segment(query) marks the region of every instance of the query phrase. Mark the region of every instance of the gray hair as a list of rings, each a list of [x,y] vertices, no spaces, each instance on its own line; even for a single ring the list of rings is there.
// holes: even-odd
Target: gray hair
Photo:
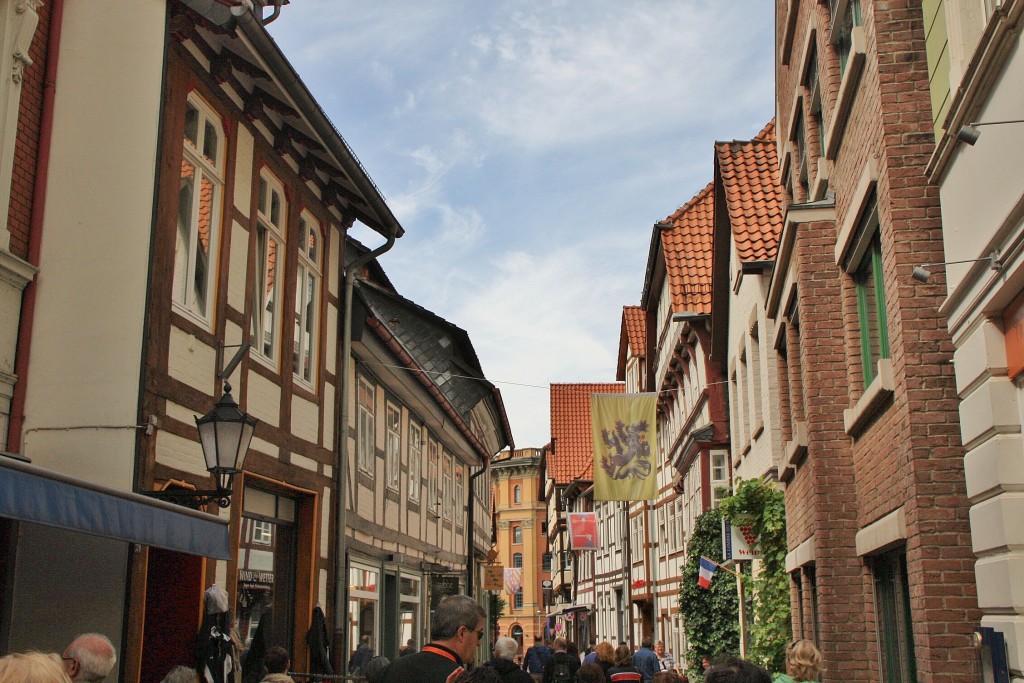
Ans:
[[[116,654],[112,642],[105,636],[98,633],[86,633],[76,637],[68,647],[66,651],[68,655],[78,661],[80,670],[79,680],[96,683],[105,679],[116,663]]]
[[[464,626],[468,629],[475,630],[480,619],[485,617],[486,613],[480,605],[469,596],[461,595],[451,595],[441,601],[435,611],[432,619],[431,634],[431,641],[445,641],[454,637],[460,627]]]
[[[365,676],[368,683],[381,683],[384,679],[384,673],[391,661],[385,656],[379,655],[372,658],[368,663],[366,667]]]
[[[517,641],[510,637],[501,637],[496,642],[494,646],[494,652],[495,658],[509,660],[513,660],[518,653],[519,645]]]
[[[160,683],[195,683],[199,680],[195,669],[184,665],[177,665],[171,669]]]

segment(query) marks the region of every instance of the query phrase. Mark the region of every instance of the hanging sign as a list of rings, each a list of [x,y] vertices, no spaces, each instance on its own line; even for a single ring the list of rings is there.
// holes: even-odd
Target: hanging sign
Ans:
[[[487,564],[483,566],[484,577],[483,580],[483,589],[488,591],[495,590],[499,591],[503,588],[504,574],[504,566],[497,564]]]
[[[723,558],[725,562],[752,560],[761,558],[760,550],[757,545],[757,539],[753,532],[753,517],[741,517],[734,520],[722,519],[722,540]]]

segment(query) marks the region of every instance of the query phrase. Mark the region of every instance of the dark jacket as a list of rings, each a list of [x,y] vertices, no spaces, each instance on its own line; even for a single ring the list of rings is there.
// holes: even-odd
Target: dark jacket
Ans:
[[[549,683],[552,678],[554,665],[558,662],[567,662],[570,669],[572,678],[575,679],[577,672],[581,665],[579,658],[568,654],[565,652],[554,652],[545,666],[542,679],[542,683]]]
[[[495,669],[504,683],[534,683],[532,676],[528,673],[516,665],[513,661],[506,659],[498,659],[497,658],[489,661],[484,665]]]
[[[311,626],[305,638],[310,650],[309,672],[316,674],[332,674],[333,670],[330,660],[330,649],[331,637],[326,625],[324,611],[318,606],[313,609]]]
[[[527,651],[524,660],[524,669],[529,672],[538,674],[542,673],[547,662],[550,658],[552,654],[551,648],[542,644],[538,644],[530,647]]]
[[[458,668],[465,668],[461,659],[456,653],[445,647],[431,642],[419,652],[395,659],[385,670],[382,683],[445,683],[449,675]]]

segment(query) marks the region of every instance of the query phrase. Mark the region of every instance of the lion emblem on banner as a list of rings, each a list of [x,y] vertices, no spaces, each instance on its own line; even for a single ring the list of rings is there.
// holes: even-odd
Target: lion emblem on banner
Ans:
[[[619,480],[634,477],[644,479],[651,473],[650,444],[647,439],[649,424],[645,419],[627,426],[619,419],[612,430],[601,429],[602,440],[609,452],[601,457],[600,466],[610,479]]]

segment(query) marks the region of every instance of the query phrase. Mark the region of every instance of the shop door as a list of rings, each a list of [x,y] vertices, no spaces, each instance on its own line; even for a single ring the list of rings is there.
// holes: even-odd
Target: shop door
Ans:
[[[159,683],[170,669],[179,664],[195,665],[195,640],[200,626],[203,560],[199,557],[152,547],[148,551],[144,631],[142,649],[140,683]]]

